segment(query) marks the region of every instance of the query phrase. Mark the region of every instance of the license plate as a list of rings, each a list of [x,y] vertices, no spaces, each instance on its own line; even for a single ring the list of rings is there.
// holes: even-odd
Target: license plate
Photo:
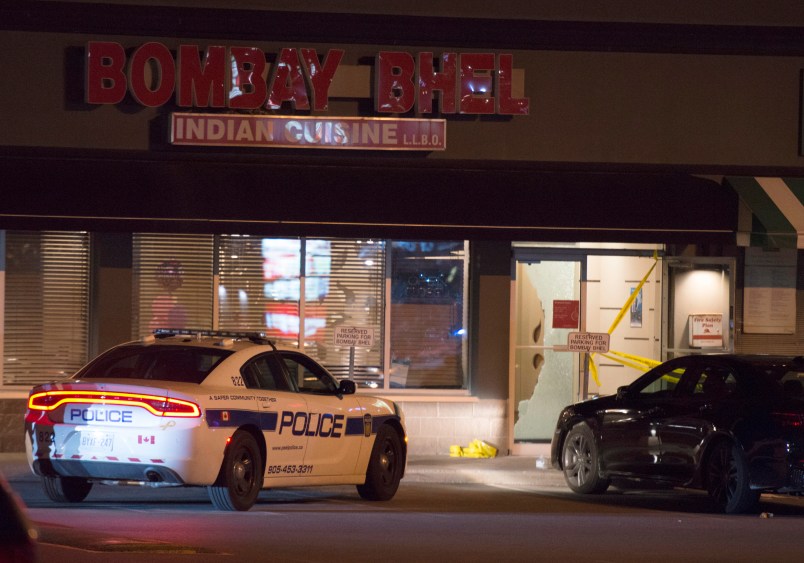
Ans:
[[[83,450],[89,450],[99,452],[111,452],[113,448],[114,437],[114,433],[98,432],[82,432],[80,438],[80,445]]]

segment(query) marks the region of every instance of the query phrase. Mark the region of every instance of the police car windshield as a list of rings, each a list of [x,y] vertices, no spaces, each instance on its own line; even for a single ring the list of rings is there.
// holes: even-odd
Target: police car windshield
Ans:
[[[207,348],[176,346],[153,346],[131,345],[115,348],[93,361],[77,374],[76,378],[83,379],[114,378],[154,380],[194,383],[201,383],[212,370],[233,351]]]

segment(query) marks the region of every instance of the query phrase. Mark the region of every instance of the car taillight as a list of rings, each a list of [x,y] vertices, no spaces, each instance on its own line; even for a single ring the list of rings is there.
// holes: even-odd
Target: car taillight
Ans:
[[[783,427],[790,428],[800,428],[804,427],[804,414],[800,413],[788,413],[776,412],[772,414],[773,418]]]
[[[193,418],[201,415],[199,406],[193,402],[161,396],[133,393],[116,393],[89,391],[48,391],[31,394],[29,398],[28,407],[30,411],[51,411],[65,404],[73,403],[136,406],[144,408],[156,416],[171,417],[186,417]]]

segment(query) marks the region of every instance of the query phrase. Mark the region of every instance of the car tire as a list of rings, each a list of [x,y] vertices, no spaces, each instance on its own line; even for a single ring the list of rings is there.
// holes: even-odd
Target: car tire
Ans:
[[[226,450],[220,474],[215,484],[208,487],[208,493],[212,503],[216,509],[226,511],[248,511],[255,503],[263,482],[263,467],[259,448],[253,436],[247,432],[239,431],[234,434]]]
[[[562,449],[562,465],[565,481],[573,492],[584,494],[598,494],[603,492],[609,487],[610,481],[601,477],[599,473],[599,451],[592,431],[586,423],[580,423],[572,428],[566,437]]]
[[[87,496],[92,488],[93,484],[86,479],[77,477],[44,476],[42,479],[43,488],[47,496],[54,502],[66,502],[75,503],[83,501]]]
[[[378,430],[367,469],[365,483],[356,487],[360,496],[366,500],[381,501],[390,500],[396,494],[403,472],[405,461],[405,456],[400,437],[396,430],[388,425],[383,425]]]
[[[707,492],[718,510],[730,514],[735,514],[749,511],[755,507],[760,497],[760,491],[750,489],[750,479],[748,466],[741,448],[737,445],[727,442],[717,443],[708,458],[706,478]]]

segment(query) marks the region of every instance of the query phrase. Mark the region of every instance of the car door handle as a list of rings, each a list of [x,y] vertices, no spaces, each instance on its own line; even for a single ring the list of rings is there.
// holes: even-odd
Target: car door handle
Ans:
[[[659,416],[664,415],[665,411],[661,408],[659,407],[653,407],[647,411],[646,412],[647,415],[654,416]]]

